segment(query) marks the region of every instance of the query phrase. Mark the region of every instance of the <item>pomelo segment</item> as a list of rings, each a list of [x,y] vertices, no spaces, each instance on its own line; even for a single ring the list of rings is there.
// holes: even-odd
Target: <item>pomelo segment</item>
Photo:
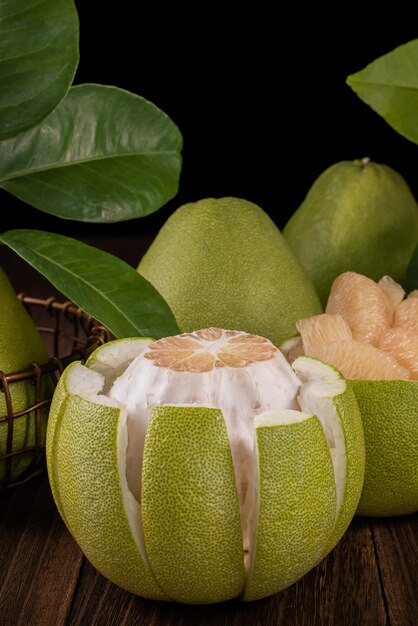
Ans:
[[[334,280],[326,307],[326,313],[341,315],[350,327],[354,339],[375,344],[383,331],[389,327],[392,316],[392,308],[391,303],[387,295],[372,279],[354,272],[345,272]]]
[[[184,603],[220,602],[240,595],[244,586],[244,556],[237,490],[229,441],[222,413],[218,409],[199,407],[164,406],[155,408],[151,416],[145,440],[142,487],[142,499],[144,534],[150,563],[159,585],[171,598]]]
[[[352,340],[352,332],[346,321],[340,315],[322,314],[323,315],[314,316],[300,320],[295,324],[301,336],[303,347],[303,353],[307,356],[317,358],[319,352],[325,344],[337,341]]]
[[[358,341],[339,341],[324,345],[316,350],[316,356],[323,361],[330,364],[339,369],[346,378],[353,379],[360,379],[365,378],[379,380],[388,380],[409,379],[409,374],[408,370],[400,365],[392,355],[377,348],[371,344]]]
[[[383,381],[353,380],[351,384],[354,390],[361,412],[363,421],[366,447],[366,469],[363,489],[357,512],[360,516],[388,516],[409,514],[418,510],[418,381]]]
[[[394,317],[394,326],[406,329],[418,334],[418,297],[413,295],[416,292],[412,292],[407,298],[400,303],[396,310]]]
[[[391,328],[384,332],[380,338],[379,343],[379,348],[393,356],[400,365],[410,372],[410,378],[414,380],[418,380],[418,334],[409,329],[399,328]]]

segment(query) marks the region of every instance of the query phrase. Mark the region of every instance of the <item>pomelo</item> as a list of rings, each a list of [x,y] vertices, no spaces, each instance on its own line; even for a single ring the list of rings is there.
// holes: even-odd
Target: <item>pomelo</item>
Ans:
[[[414,303],[418,301],[412,293],[405,299],[403,289],[387,276],[376,283],[372,279],[347,271],[334,280],[325,314],[298,321],[297,327],[301,335],[298,351],[334,365],[349,379],[356,395],[362,416],[366,446],[366,467],[364,485],[357,513],[363,515],[383,516],[407,514],[418,510],[418,329],[415,324]],[[290,361],[295,350],[295,340],[289,348]],[[351,340],[343,321],[352,333]]]
[[[401,284],[405,278],[410,259],[418,242],[418,207],[409,187],[401,175],[388,166],[375,163],[366,158],[352,162],[344,161],[335,164],[325,170],[313,184],[305,199],[289,220],[283,230],[283,234],[314,285],[323,305],[325,305],[333,280],[342,273],[350,270],[378,280],[382,275],[388,275]]]
[[[16,296],[15,292],[4,271],[0,267],[0,371],[6,374],[26,370],[34,363],[42,364],[48,361],[48,356],[37,329],[31,318]],[[35,446],[35,416],[33,412],[13,419],[13,430],[12,451],[18,451],[29,446]],[[35,388],[30,380],[19,382],[14,382],[10,384],[12,408],[14,414],[24,410],[33,404],[35,399]],[[10,475],[6,478],[6,460],[0,462],[0,485],[7,478],[15,481],[28,466],[34,455],[30,452],[11,457]],[[5,455],[7,450],[8,421],[0,421],[0,455]],[[0,389],[0,417],[4,419],[7,415],[7,408],[5,394]],[[46,421],[47,413],[43,410],[41,441],[45,443]],[[43,391],[52,393],[52,387]]]
[[[182,206],[169,217],[139,264],[138,270],[164,297],[172,310],[181,331],[187,332],[208,326],[235,328],[267,337],[277,346],[296,334],[295,320],[321,312],[321,305],[310,281],[275,224],[261,208],[251,202],[237,198],[210,198]]]
[[[71,533],[94,566],[114,583],[143,597],[191,603],[213,603],[237,597],[253,600],[271,595],[292,584],[320,561],[339,542],[357,507],[364,475],[364,443],[361,420],[355,396],[337,369],[305,356],[297,360],[292,369],[278,349],[267,338],[213,327],[155,341],[141,338],[113,341],[97,349],[85,364],[72,363],[61,376],[53,401],[47,432],[47,464],[52,491],[59,510]]]

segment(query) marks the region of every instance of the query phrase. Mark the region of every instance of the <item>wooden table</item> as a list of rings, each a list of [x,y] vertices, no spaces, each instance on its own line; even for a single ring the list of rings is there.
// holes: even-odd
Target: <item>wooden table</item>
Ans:
[[[418,514],[390,519],[356,518],[339,544],[318,566],[290,588],[265,600],[244,604],[236,600],[218,605],[190,606],[144,600],[121,590],[97,573],[84,557],[61,520],[53,502],[46,474],[22,485],[0,493],[0,625],[60,626],[66,624],[88,626],[95,624],[136,626],[165,625],[308,626],[384,626],[416,626],[418,622]],[[12,253],[0,247],[0,264],[10,276],[16,289],[43,297],[58,293]],[[134,266],[150,240],[133,237],[104,238],[90,238],[89,242],[113,252]]]

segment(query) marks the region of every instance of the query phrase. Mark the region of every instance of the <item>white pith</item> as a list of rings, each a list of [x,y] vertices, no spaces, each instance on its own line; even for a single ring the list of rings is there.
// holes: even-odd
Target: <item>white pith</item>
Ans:
[[[336,515],[338,516],[343,500],[346,478],[346,457],[345,438],[341,422],[331,398],[338,396],[346,390],[346,383],[337,370],[318,361],[304,357],[299,357],[293,364],[293,368],[302,383],[298,400],[302,410],[317,416],[322,425],[330,453],[333,466],[336,485],[337,510]]]
[[[140,503],[142,458],[145,434],[151,411],[155,406],[162,405],[215,407],[221,410],[225,418],[236,476],[247,570],[251,567],[258,515],[257,490],[258,461],[254,430],[259,427],[291,424],[303,421],[315,414],[322,424],[333,464],[337,491],[336,519],[341,506],[345,485],[346,462],[344,436],[339,418],[331,398],[345,391],[345,382],[333,368],[307,357],[298,358],[294,363],[295,373],[278,350],[271,359],[252,363],[244,367],[222,367],[201,373],[172,371],[156,365],[145,357],[149,343],[143,340],[125,340],[131,342],[127,347],[122,340],[100,348],[100,359],[90,360],[89,369],[81,365],[74,366],[68,377],[68,391],[81,396],[95,403],[120,409],[118,444],[120,478],[126,514],[140,554],[147,561],[142,528]]]
[[[248,549],[248,515],[253,505],[251,485],[252,481],[251,460],[254,448],[254,435],[253,416],[268,410],[298,407],[296,399],[299,391],[299,381],[281,353],[277,349],[273,358],[265,361],[255,362],[245,367],[219,367],[203,373],[173,371],[162,367],[157,367],[147,357],[148,351],[144,350],[115,382],[109,394],[125,404],[128,412],[129,443],[127,457],[129,466],[135,467],[135,473],[128,470],[128,485],[139,502],[141,497],[142,453],[146,430],[152,409],[159,405],[185,405],[220,408],[224,416],[231,446],[232,457],[236,475],[245,548]],[[215,354],[228,340],[223,337],[215,341],[202,341],[202,347]]]
[[[72,367],[67,376],[66,383],[68,393],[77,395],[97,405],[115,408],[119,410],[117,453],[119,461],[118,468],[124,507],[134,541],[143,560],[147,562],[143,533],[140,505],[128,488],[126,472],[126,454],[128,438],[127,421],[127,412],[123,404],[114,399],[104,395],[104,389],[109,385],[109,381],[104,374],[95,371],[77,363]]]

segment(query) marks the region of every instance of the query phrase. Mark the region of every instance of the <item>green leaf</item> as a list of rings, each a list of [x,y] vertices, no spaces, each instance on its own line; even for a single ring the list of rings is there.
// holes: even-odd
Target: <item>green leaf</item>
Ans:
[[[10,137],[29,129],[43,120],[57,105],[65,95],[72,83],[79,59],[78,49],[79,29],[77,12],[73,0],[0,0],[0,139]]]
[[[112,222],[141,217],[158,209],[177,193],[181,164],[182,137],[178,129],[168,116],[151,103],[136,95],[114,87],[90,84],[73,87],[52,114],[36,127],[17,137],[0,142],[0,186],[38,209],[63,218],[91,222]]]
[[[144,336],[156,338],[176,334],[180,331],[167,304],[151,284],[139,275],[137,271],[117,257],[71,238],[42,231],[30,230],[13,230],[0,235],[0,241],[11,248],[44,276],[63,294],[88,314],[105,325],[117,338],[136,336]]]
[[[415,250],[409,265],[406,278],[405,287],[407,293],[413,290],[418,290],[418,245]]]
[[[418,141],[418,38],[398,47],[387,54],[377,59],[362,70],[348,77],[347,82],[360,98],[379,114],[399,133],[417,144]]]

